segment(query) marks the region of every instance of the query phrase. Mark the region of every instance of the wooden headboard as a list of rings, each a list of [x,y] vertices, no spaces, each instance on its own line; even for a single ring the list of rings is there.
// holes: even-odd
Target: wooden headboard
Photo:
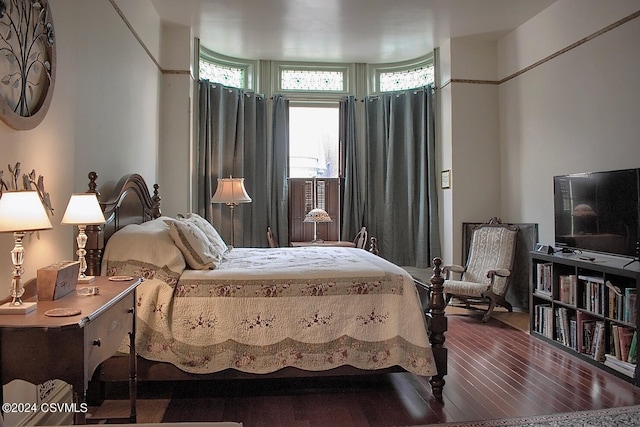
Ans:
[[[159,187],[156,183],[152,195],[144,179],[139,174],[129,174],[122,177],[115,187],[111,196],[102,201],[100,194],[97,190],[97,180],[98,176],[96,172],[90,172],[88,176],[89,180],[89,192],[97,195],[107,223],[101,226],[88,226],[86,232],[88,239],[86,247],[87,275],[100,276],[101,268],[102,252],[109,238],[117,231],[129,224],[139,224],[161,216],[160,204]]]

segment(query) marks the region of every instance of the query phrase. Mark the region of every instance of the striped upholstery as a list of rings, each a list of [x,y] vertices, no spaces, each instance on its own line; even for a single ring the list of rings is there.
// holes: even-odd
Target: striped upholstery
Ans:
[[[467,264],[461,277],[457,280],[448,275],[444,283],[444,291],[447,295],[465,298],[490,298],[493,306],[504,301],[504,295],[507,289],[509,278],[504,276],[509,276],[513,263],[516,247],[517,228],[494,224],[480,226],[473,232]],[[496,275],[490,275],[489,271],[498,271]],[[451,271],[454,271],[451,265]]]

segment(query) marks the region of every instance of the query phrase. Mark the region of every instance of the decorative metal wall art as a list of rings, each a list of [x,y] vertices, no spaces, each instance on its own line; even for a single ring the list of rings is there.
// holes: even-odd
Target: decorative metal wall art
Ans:
[[[36,173],[34,169],[28,174],[22,175],[22,190],[36,190],[48,214],[52,216],[54,210],[52,206],[49,194],[44,187],[44,178],[41,174],[36,181]],[[11,176],[8,180],[4,178],[4,171],[0,169],[0,198],[4,191],[20,191],[19,180],[20,182],[21,163],[17,162],[14,167],[8,164],[8,169]]]
[[[27,130],[35,128],[43,119],[50,105],[55,80],[56,66],[55,40],[53,22],[48,0],[0,0],[0,118],[9,126],[17,130]]]

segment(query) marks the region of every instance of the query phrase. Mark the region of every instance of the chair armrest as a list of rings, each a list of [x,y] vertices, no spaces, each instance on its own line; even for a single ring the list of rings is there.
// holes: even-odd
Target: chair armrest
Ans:
[[[451,273],[457,273],[461,274],[465,272],[465,267],[459,265],[451,264],[452,265],[447,265],[442,268],[442,271],[444,275],[445,279],[449,279]]]
[[[510,270],[506,269],[497,269],[495,270],[489,270],[487,273],[487,277],[490,278],[496,275],[502,277],[506,277],[510,276]]]

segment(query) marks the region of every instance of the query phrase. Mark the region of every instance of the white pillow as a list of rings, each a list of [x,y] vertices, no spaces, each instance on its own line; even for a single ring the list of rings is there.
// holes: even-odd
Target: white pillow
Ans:
[[[132,224],[126,226],[111,236],[105,248],[102,264],[102,275],[106,275],[109,262],[121,262],[136,261],[156,266],[160,268],[166,267],[177,274],[181,273],[186,266],[184,256],[176,246],[169,232],[169,227],[162,223],[155,221],[148,221],[144,225]]]
[[[221,255],[215,246],[211,244],[209,240],[205,234],[195,223],[186,221],[168,221],[169,232],[175,244],[180,250],[190,268],[198,270],[209,269],[215,269],[221,260]]]
[[[216,248],[215,251],[221,258],[230,249],[214,227],[208,220],[195,213],[189,213],[180,220],[195,224],[206,236],[210,243]]]

